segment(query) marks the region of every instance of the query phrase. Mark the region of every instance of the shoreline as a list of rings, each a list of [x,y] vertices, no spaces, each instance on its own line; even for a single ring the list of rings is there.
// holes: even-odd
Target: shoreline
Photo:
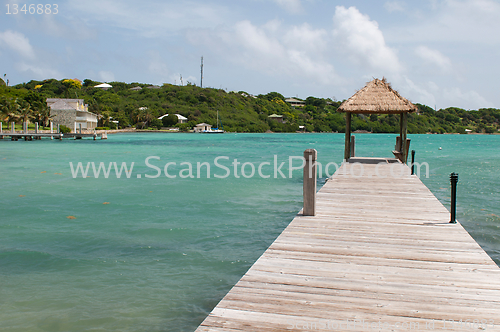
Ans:
[[[185,133],[195,133],[192,131],[184,132],[180,131],[166,130],[158,130],[132,129],[126,128],[128,129],[99,130],[95,130],[97,134],[104,133],[110,134],[125,133]],[[410,135],[500,135],[500,133],[468,133],[464,134],[458,133],[432,133],[428,132],[424,134],[407,134]],[[340,132],[291,132],[285,134],[313,134],[317,133],[332,134],[337,134]],[[362,131],[364,132],[354,132],[351,134],[393,134],[397,135],[397,133],[377,133]],[[284,132],[272,132],[268,131],[263,133],[253,133],[254,134],[280,134]],[[253,132],[227,132],[225,133],[251,134]],[[344,134],[343,132],[339,134]]]

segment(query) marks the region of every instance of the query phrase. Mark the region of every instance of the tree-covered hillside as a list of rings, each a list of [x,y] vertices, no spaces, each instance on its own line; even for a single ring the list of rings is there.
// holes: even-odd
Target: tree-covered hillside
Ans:
[[[160,87],[137,83],[110,82],[112,88],[106,91],[93,87],[100,83],[86,79],[81,83],[77,80],[66,79],[62,80],[49,79],[42,81],[32,81],[11,87],[0,85],[0,111],[2,121],[22,121],[26,119],[45,123],[49,120],[48,111],[44,102],[46,98],[82,98],[89,106],[89,110],[101,116],[99,126],[111,127],[115,125],[111,120],[119,121],[120,128],[133,126],[139,128],[161,128],[164,124],[156,118],[167,113],[180,114],[188,118],[188,123],[179,126],[186,131],[198,123],[205,122],[216,126],[217,110],[225,131],[248,132],[294,132],[299,130],[299,126],[310,132],[342,132],[345,127],[345,115],[335,111],[341,102],[313,97],[308,97],[305,101],[305,107],[294,108],[287,104],[284,97],[275,91],[265,95],[253,96],[245,92],[227,92],[221,89],[201,88],[194,85],[181,86],[166,84]],[[416,104],[419,108],[418,114],[410,114],[408,121],[408,133],[465,133],[466,129],[480,133],[498,133],[500,118],[500,109],[463,110],[455,106],[437,111],[425,105]],[[381,133],[399,133],[399,117],[394,115],[354,115],[352,123],[353,131],[359,130]],[[286,123],[281,123],[268,117],[272,114],[282,115]]]

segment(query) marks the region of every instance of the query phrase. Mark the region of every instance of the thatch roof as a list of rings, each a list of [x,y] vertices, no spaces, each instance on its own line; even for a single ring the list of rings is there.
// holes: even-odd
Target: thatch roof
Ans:
[[[384,78],[383,80],[375,79],[370,82],[362,89],[357,92],[351,97],[340,105],[338,109],[339,112],[384,114],[393,113],[413,112],[417,110],[417,107],[400,95],[397,91],[393,90],[389,83],[388,84]]]

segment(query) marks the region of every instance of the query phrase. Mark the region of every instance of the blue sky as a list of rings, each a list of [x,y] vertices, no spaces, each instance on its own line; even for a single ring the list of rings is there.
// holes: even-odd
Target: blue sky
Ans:
[[[185,83],[200,84],[200,57],[204,57],[204,86],[258,94],[276,91],[288,97],[295,96],[302,98],[313,96],[341,100],[349,97],[371,79],[386,77],[393,87],[410,100],[439,108],[454,106],[470,109],[500,106],[499,80],[500,36],[500,2],[492,0],[423,0],[415,1],[393,0],[384,1],[268,0],[231,1],[227,0],[159,1],[113,0],[57,1],[59,14],[7,14],[7,7],[12,13],[15,4],[20,10],[25,2],[4,0],[0,13],[0,72],[7,75],[11,85],[35,79],[66,78],[90,79],[103,82],[117,81],[159,84],[165,83],[180,84],[180,75]]]

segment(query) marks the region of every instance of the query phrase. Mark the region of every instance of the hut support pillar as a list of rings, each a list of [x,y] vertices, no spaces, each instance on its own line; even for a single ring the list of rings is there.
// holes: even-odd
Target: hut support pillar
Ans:
[[[347,162],[351,155],[350,149],[351,145],[350,141],[351,133],[351,113],[347,112],[346,113],[346,121],[345,140],[345,149],[344,158],[346,162]]]
[[[407,125],[408,113],[404,112],[405,113],[401,113],[401,146],[402,150],[403,162],[405,165],[407,161],[407,134]]]
[[[403,114],[405,113],[400,113],[400,130],[399,135],[401,140],[403,136],[403,124],[404,120],[403,119]]]

